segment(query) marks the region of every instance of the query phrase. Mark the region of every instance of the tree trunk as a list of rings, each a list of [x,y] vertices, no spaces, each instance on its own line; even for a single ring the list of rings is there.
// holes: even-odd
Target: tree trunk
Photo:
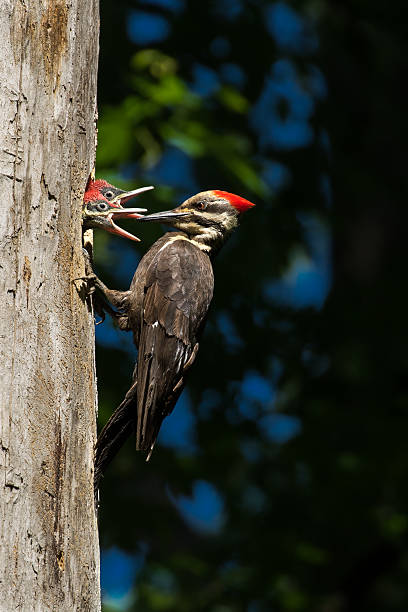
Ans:
[[[88,610],[94,612],[100,610],[98,533],[93,500],[93,449],[96,431],[96,400],[93,317],[74,280],[84,274],[81,240],[81,199],[94,158],[95,138],[96,88],[99,22],[98,0],[2,0],[0,10],[0,179],[1,190],[0,237],[1,242],[0,283],[1,306],[0,335],[0,609],[32,612]]]

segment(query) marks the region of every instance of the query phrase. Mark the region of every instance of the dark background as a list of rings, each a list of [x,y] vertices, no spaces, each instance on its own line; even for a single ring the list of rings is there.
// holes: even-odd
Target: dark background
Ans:
[[[99,137],[97,174],[126,189],[153,183],[157,189],[140,197],[138,204],[152,211],[174,207],[192,193],[211,188],[230,190],[257,203],[215,261],[216,293],[198,357],[186,389],[173,414],[166,420],[149,465],[135,452],[133,439],[119,454],[102,483],[100,521],[104,610],[245,612],[293,612],[408,611],[408,492],[407,285],[406,280],[407,134],[408,12],[403,2],[306,0],[297,2],[157,0],[105,0],[101,4],[101,47],[99,77]],[[129,385],[135,354],[130,337],[107,322],[97,328],[100,425],[106,421]],[[158,226],[132,226],[142,239],[140,245],[96,231],[96,270],[110,287],[127,289],[139,258],[163,230]]]

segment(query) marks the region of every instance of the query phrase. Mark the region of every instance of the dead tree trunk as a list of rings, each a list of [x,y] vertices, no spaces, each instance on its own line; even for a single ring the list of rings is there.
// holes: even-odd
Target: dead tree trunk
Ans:
[[[72,281],[84,273],[81,245],[81,196],[94,159],[97,67],[99,22],[98,0],[2,0],[0,10],[0,237],[1,245],[0,286],[0,609],[32,612],[63,611],[96,611],[100,610],[98,536],[93,501],[93,447],[95,440],[96,395],[94,361],[94,337],[92,316]]]

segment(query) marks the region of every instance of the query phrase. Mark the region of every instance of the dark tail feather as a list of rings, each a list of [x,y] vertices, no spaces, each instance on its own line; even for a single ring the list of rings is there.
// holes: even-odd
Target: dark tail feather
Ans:
[[[97,499],[97,493],[100,481],[109,465],[125,442],[133,432],[135,428],[136,406],[136,383],[134,383],[127,393],[123,401],[114,412],[100,433],[95,446],[94,477],[94,483],[95,499]]]

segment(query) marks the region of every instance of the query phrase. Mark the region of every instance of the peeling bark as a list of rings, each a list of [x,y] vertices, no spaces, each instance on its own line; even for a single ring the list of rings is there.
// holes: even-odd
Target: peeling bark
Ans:
[[[97,0],[3,0],[0,9],[0,238],[1,244],[0,277],[1,314],[0,321],[0,610],[32,611],[100,611],[98,534],[93,499],[93,450],[96,432],[96,398],[93,318],[88,305],[72,280],[84,274],[81,239],[81,203],[83,190],[93,164],[95,143],[96,90],[99,20]]]

